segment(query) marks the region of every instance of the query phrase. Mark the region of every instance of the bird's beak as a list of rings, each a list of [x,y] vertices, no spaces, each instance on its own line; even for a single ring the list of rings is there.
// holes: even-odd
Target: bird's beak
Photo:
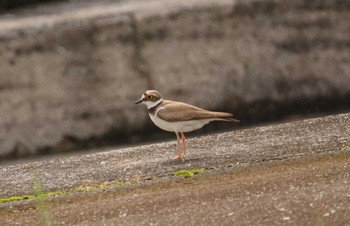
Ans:
[[[139,104],[140,103],[143,101],[143,97],[142,97],[137,101],[136,100],[135,104]]]

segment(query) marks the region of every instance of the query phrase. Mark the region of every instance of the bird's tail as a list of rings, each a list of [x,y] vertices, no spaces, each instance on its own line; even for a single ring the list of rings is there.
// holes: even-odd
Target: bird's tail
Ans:
[[[238,122],[236,123],[240,122],[240,120],[233,118],[219,118],[223,121],[232,122]]]
[[[212,112],[215,117],[216,120],[231,122],[241,122],[237,119],[233,118],[233,114],[232,113],[220,112]]]

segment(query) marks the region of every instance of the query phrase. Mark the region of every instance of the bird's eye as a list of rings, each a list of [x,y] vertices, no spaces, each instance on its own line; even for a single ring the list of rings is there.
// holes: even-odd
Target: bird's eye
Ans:
[[[152,98],[153,97],[149,95],[144,98],[147,100],[151,100]]]

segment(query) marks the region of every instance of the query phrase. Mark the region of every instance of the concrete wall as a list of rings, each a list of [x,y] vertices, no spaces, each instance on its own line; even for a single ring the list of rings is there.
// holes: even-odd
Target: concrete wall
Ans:
[[[119,141],[136,131],[147,130],[150,124],[144,108],[133,104],[146,89],[155,88],[162,92],[165,97],[188,102],[205,108],[235,112],[239,118],[248,121],[266,120],[275,115],[287,114],[313,106],[317,108],[346,105],[350,94],[350,12],[350,6],[345,3],[340,7],[338,1],[311,3],[307,0],[251,1],[230,1],[226,0],[158,1],[154,0],[131,2],[71,10],[48,15],[19,16],[11,20],[0,17],[0,158],[22,156],[39,153],[74,150],[78,147],[88,147],[94,141],[107,137]]]

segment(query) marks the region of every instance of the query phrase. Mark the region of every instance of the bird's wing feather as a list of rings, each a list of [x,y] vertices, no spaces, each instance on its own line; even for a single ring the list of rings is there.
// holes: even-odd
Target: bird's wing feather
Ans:
[[[209,111],[187,104],[180,102],[171,102],[164,100],[162,104],[162,108],[157,112],[158,117],[159,117],[164,120],[173,122],[176,121],[184,121],[195,120],[217,118],[227,119],[232,118],[233,115],[231,113],[219,112],[213,112]]]

